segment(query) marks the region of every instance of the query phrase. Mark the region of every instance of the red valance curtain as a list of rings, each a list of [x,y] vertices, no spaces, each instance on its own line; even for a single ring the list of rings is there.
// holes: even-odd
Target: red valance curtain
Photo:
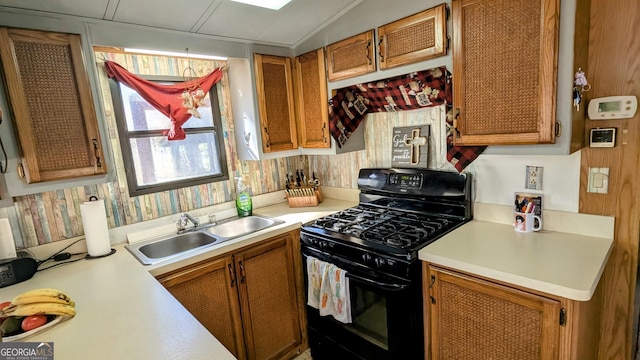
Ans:
[[[447,112],[447,122],[449,130],[447,136],[447,160],[460,172],[483,152],[486,147],[482,146],[454,146],[452,128],[452,90],[449,71],[443,66],[368,83],[355,85],[338,90],[336,94],[330,101],[330,132],[340,147],[345,143],[364,118],[368,112],[385,112],[418,109],[446,104]]]
[[[209,74],[203,77],[175,84],[159,84],[149,81],[131,73],[117,63],[110,61],[105,61],[105,66],[106,72],[109,78],[114,78],[138,92],[138,94],[164,115],[170,118],[171,122],[171,127],[165,133],[169,140],[183,140],[186,136],[181,126],[193,116],[199,116],[196,109],[199,105],[200,95],[204,96],[222,77],[222,69],[218,68],[213,71]],[[183,95],[188,96],[189,104],[187,107],[183,106],[185,101]],[[203,93],[198,92],[201,89]],[[185,95],[185,91],[189,93]]]

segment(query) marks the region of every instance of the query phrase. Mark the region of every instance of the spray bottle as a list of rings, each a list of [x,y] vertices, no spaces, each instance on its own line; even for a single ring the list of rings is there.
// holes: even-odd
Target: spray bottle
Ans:
[[[237,213],[239,217],[252,216],[252,202],[250,193],[248,187],[244,183],[242,177],[237,177],[236,188],[236,205]]]

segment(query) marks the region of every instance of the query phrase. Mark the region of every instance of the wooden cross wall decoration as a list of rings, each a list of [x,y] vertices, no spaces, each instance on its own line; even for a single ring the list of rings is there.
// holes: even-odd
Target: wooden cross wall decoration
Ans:
[[[429,147],[430,125],[415,125],[417,126],[399,127],[393,127],[392,148],[392,167],[401,168],[427,168]]]

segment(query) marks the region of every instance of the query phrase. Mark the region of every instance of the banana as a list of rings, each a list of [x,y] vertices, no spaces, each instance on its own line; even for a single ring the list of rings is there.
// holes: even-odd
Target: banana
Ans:
[[[20,305],[11,305],[7,307],[0,312],[0,316],[27,316],[43,314],[46,315],[55,315],[74,316],[76,313],[74,306],[69,304],[51,303],[39,302],[41,303],[32,303]]]
[[[50,303],[71,304],[72,302],[69,296],[63,292],[59,290],[50,288],[44,288],[40,289],[36,289],[25,292],[15,297],[11,302],[12,304],[16,305],[20,305],[34,303]]]

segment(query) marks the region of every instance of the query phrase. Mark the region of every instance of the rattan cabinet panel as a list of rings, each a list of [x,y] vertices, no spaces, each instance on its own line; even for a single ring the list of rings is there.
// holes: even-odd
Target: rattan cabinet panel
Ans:
[[[454,141],[456,145],[493,145],[555,143],[557,63],[558,59],[559,0],[452,0],[453,34],[453,104],[456,117],[454,121],[455,132]]]
[[[258,54],[254,54],[254,63],[261,131],[263,152],[268,153],[278,151],[293,150],[298,147],[297,140],[291,62],[291,58]]]
[[[594,360],[598,357],[601,292],[599,287],[591,300],[583,302],[540,293],[514,285],[496,282],[432,264],[423,263],[425,311],[425,341],[428,359],[437,360],[493,359],[498,360],[556,359],[561,360]]]
[[[382,26],[378,28],[378,51],[381,70],[425,60],[445,55],[447,51],[446,5],[442,4],[435,7]]]
[[[436,271],[430,274],[435,277],[433,288],[435,303],[431,305],[434,359],[456,359],[460,360],[485,358],[490,359],[556,359],[558,352],[560,302],[474,279]]]
[[[158,280],[226,347],[239,359],[261,360],[272,359],[287,359],[301,352],[306,344],[306,338],[301,311],[304,307],[301,280],[300,256],[296,256],[299,249],[299,231],[293,231],[268,239],[226,255],[202,262],[159,276]]]
[[[236,271],[239,275],[239,288],[248,359],[280,359],[292,354],[302,342],[302,334],[294,270],[292,247],[293,238],[289,233],[270,240],[265,243],[234,255],[236,263]]]
[[[5,79],[5,84],[14,116],[15,126],[19,140],[22,154],[22,165],[27,183],[32,183],[81,177],[106,173],[94,104],[84,63],[79,35],[19,29],[0,28],[0,53]]]
[[[374,47],[374,31],[371,30],[331,44],[327,46],[327,60],[328,72],[327,76],[329,81],[336,81],[373,72],[376,70]]]
[[[324,50],[322,48],[299,56],[295,58],[295,84],[297,119],[297,128],[299,136],[299,143],[302,148],[328,148],[331,146],[330,141],[329,128],[328,101]]]
[[[242,359],[246,357],[242,333],[242,328],[236,282],[233,270],[233,256],[226,256],[221,258],[209,261],[159,277],[159,281],[184,307],[237,358]]]

